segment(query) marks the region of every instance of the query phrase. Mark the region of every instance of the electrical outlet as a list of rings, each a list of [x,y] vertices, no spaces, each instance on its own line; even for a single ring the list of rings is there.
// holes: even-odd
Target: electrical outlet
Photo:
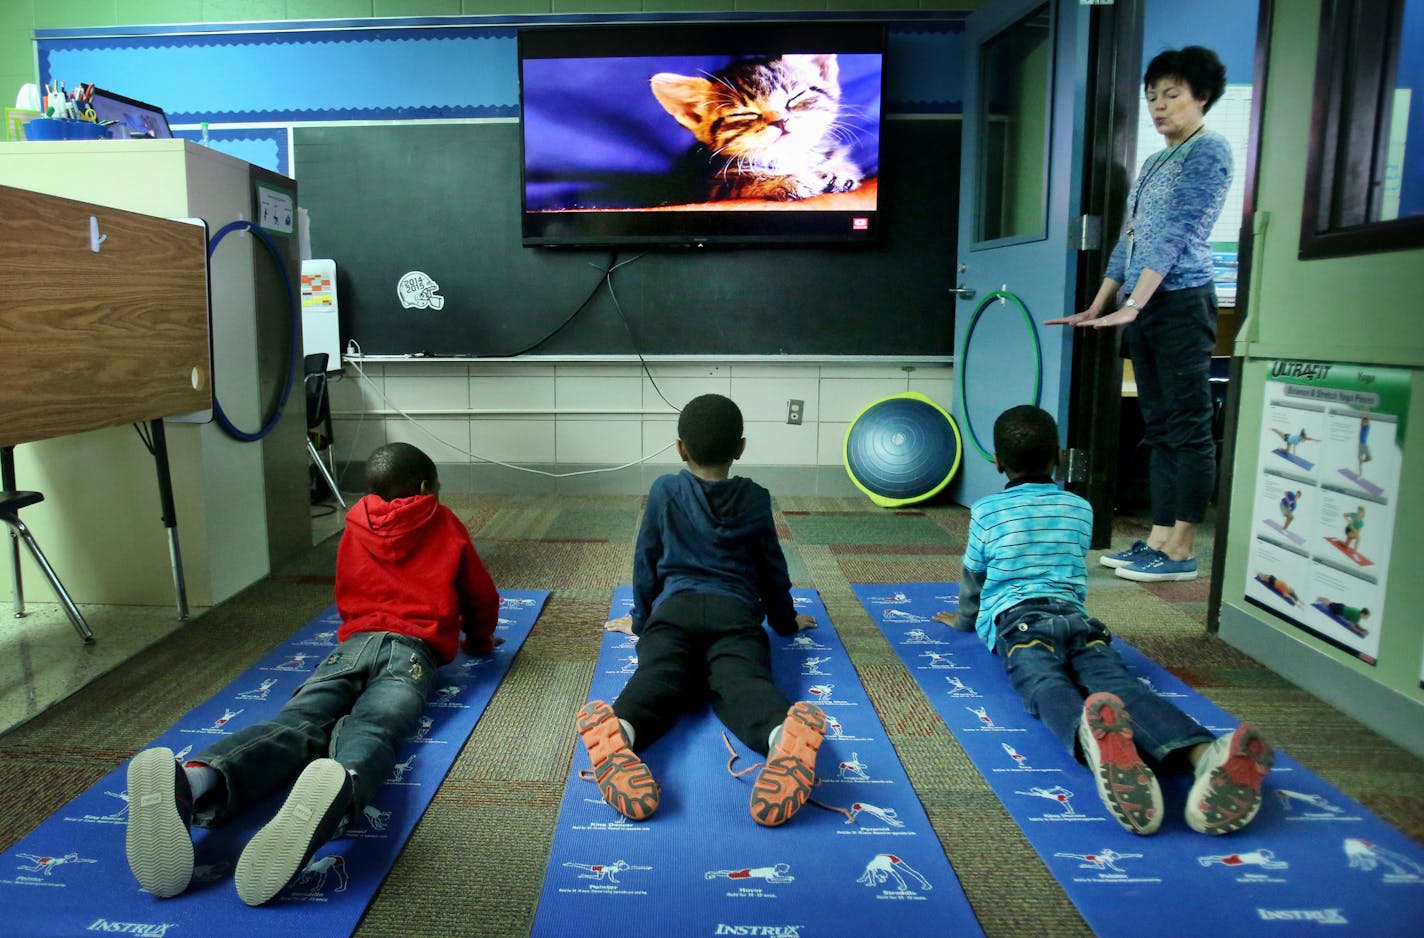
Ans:
[[[803,421],[804,400],[792,399],[788,401],[787,423],[791,425],[801,425]]]

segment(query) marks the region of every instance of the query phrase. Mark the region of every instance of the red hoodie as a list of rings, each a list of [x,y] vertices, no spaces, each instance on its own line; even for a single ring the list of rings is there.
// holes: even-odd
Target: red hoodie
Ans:
[[[475,550],[465,525],[433,495],[420,495],[388,501],[369,493],[350,509],[337,555],[335,597],[342,624],[338,632],[339,642],[358,632],[385,631],[413,636],[427,642],[443,665],[455,659],[462,629],[465,633],[464,650],[470,654],[486,654],[493,648],[491,639],[498,619],[499,597],[491,578]]]

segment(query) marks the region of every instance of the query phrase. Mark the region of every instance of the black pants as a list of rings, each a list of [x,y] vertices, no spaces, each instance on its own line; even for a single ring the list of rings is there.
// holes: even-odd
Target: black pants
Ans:
[[[1214,485],[1216,445],[1212,433],[1213,408],[1209,379],[1211,354],[1214,347],[1217,305],[1214,285],[1157,292],[1126,330],[1126,340],[1135,375],[1144,427],[1144,442],[1149,448],[1149,482],[1153,525],[1171,527],[1178,521],[1200,523],[1205,517]]]
[[[768,751],[767,737],[784,719],[791,702],[774,686],[770,663],[770,644],[760,616],[737,599],[708,593],[682,592],[670,596],[659,605],[646,622],[637,645],[638,667],[612,706],[617,715],[631,724],[635,733],[634,747],[641,751],[666,733],[684,713],[709,701],[719,720],[747,747],[765,756]]]

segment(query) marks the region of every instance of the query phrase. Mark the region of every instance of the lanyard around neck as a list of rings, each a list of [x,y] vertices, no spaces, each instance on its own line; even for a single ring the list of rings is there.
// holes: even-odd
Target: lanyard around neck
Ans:
[[[1180,143],[1167,150],[1165,155],[1152,164],[1144,173],[1137,184],[1134,194],[1130,217],[1135,222],[1139,203],[1143,192],[1149,182],[1161,169],[1165,167],[1182,148],[1204,129],[1204,123],[1199,125],[1189,136]]]

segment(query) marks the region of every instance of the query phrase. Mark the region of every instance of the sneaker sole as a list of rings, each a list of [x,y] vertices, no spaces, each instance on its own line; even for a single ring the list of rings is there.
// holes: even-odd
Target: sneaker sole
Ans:
[[[824,737],[826,723],[824,713],[814,705],[803,701],[795,704],[790,708],[775,755],[768,758],[754,785],[750,801],[750,811],[755,821],[764,826],[779,826],[795,815],[808,800],[815,783],[815,765],[817,754]]]
[[[1100,699],[1102,695],[1094,695],[1085,702],[1084,725],[1098,748],[1096,760],[1084,739],[1084,750],[1096,780],[1099,797],[1120,824],[1129,831],[1142,835],[1153,834],[1160,826],[1163,812],[1160,786],[1155,776],[1142,760],[1133,743],[1133,733],[1120,701]],[[1111,710],[1112,718],[1105,721],[1102,713]]]
[[[141,751],[130,762],[127,773],[127,789],[129,797],[129,815],[126,834],[126,850],[129,866],[142,888],[156,897],[169,898],[184,892],[191,881],[194,865],[194,850],[190,831],[176,808],[174,755],[168,748],[156,748]]]
[[[1200,833],[1215,835],[1230,833],[1244,827],[1254,819],[1262,803],[1261,783],[1274,765],[1274,754],[1270,745],[1255,726],[1243,725],[1233,732],[1227,762],[1203,778],[1195,781],[1189,793],[1185,815],[1189,826]]]
[[[1134,571],[1125,566],[1116,569],[1116,576],[1126,579],[1141,582],[1188,581],[1197,579],[1198,571],[1171,573],[1159,573]]]
[[[635,821],[645,820],[657,810],[660,798],[659,790],[650,770],[628,747],[616,715],[609,705],[596,700],[581,708],[576,718],[576,728],[588,752],[596,781],[604,800],[623,816]]]
[[[1110,555],[1104,555],[1099,558],[1100,565],[1115,569],[1125,567],[1137,562],[1137,559],[1124,559]]]
[[[234,875],[237,892],[244,903],[253,907],[269,902],[299,874],[312,839],[324,816],[346,784],[346,770],[334,760],[322,759],[309,764],[276,814],[247,844],[238,861]]]

